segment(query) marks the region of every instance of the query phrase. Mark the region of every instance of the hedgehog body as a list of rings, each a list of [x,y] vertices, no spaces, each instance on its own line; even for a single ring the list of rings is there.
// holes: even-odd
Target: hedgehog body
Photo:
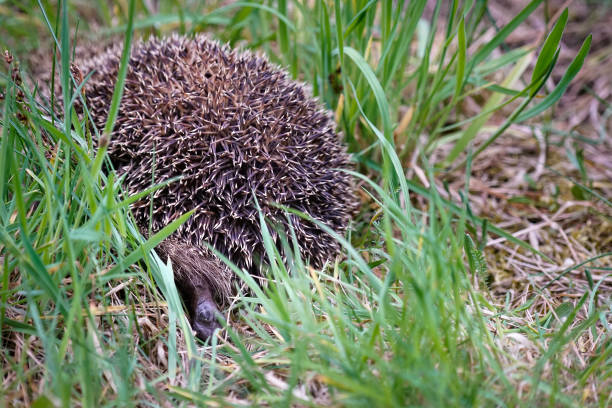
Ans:
[[[289,216],[275,204],[297,209],[320,221],[336,232],[343,233],[356,206],[353,185],[350,175],[342,169],[350,169],[349,157],[334,127],[330,113],[311,97],[305,87],[263,58],[247,52],[238,52],[200,35],[191,38],[175,35],[164,39],[151,39],[133,44],[120,108],[108,152],[115,169],[124,176],[128,192],[133,193],[178,176],[182,177],[153,193],[151,218],[149,199],[137,203],[131,208],[141,227],[150,225],[155,232],[191,209],[196,211],[159,249],[172,260],[180,289],[197,294],[192,288],[207,284],[218,298],[226,298],[230,293],[232,274],[216,258],[209,261],[218,265],[198,264],[198,256],[210,259],[207,243],[241,267],[257,274],[257,260],[264,252],[259,220],[259,208],[269,221],[289,231],[290,226],[294,231],[303,257],[317,268],[339,251],[338,243],[314,224],[295,216]],[[83,75],[93,72],[84,87],[88,108],[100,130],[106,121],[117,76],[122,46],[117,44],[96,55],[76,62]]]

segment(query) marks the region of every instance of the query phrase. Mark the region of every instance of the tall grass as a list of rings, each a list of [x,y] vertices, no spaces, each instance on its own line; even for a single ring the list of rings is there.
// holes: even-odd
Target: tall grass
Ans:
[[[580,405],[584,395],[560,392],[565,383],[609,375],[610,340],[601,342],[601,354],[582,372],[567,371],[556,361],[580,334],[605,320],[602,308],[593,307],[588,318],[576,326],[572,317],[593,292],[588,292],[554,330],[533,332],[531,327],[512,327],[504,317],[522,312],[491,305],[478,287],[485,269],[481,238],[474,234],[484,222],[470,213],[468,203],[453,203],[404,175],[415,150],[430,182],[439,169],[470,164],[483,149],[471,149],[472,142],[494,113],[512,107],[505,120],[482,147],[493,141],[512,123],[529,119],[556,102],[583,64],[590,42],[589,37],[554,91],[542,96],[542,87],[554,68],[568,13],[562,14],[543,43],[499,54],[499,46],[543,1],[533,1],[506,26],[490,36],[482,30],[485,2],[437,2],[430,19],[423,19],[427,1],[395,2],[390,1],[238,2],[216,8],[197,2],[163,2],[156,12],[141,2],[115,1],[112,8],[104,1],[89,4],[108,31],[126,32],[122,68],[126,63],[132,34],[209,31],[223,41],[262,50],[296,78],[312,85],[313,92],[332,110],[362,173],[354,173],[367,197],[350,237],[338,236],[344,255],[321,270],[313,270],[301,260],[294,237],[287,231],[284,261],[273,244],[264,218],[260,222],[268,256],[267,285],[260,287],[250,276],[235,270],[252,292],[238,299],[226,341],[218,337],[199,349],[186,323],[170,269],[151,250],[185,220],[189,213],[145,241],[129,216],[128,205],[151,191],[127,198],[115,173],[101,171],[106,156],[104,142],[95,150],[92,138],[112,138],[114,115],[99,132],[87,118],[79,119],[71,106],[79,95],[70,73],[70,56],[75,39],[70,34],[82,9],[80,3],[32,4],[17,15],[26,22],[48,26],[58,40],[65,117],[54,120],[53,114],[35,101],[33,90],[8,72],[1,78],[5,91],[0,148],[0,252],[2,263],[0,322],[3,343],[1,373],[6,385],[0,392],[4,404],[36,402],[40,406],[120,406],[168,404],[227,405],[243,399],[255,405],[454,406]],[[522,364],[506,351],[499,334],[511,330],[536,339],[543,349],[533,371],[517,368]],[[482,112],[473,117],[462,117],[461,102],[476,91],[488,97]],[[447,144],[451,146],[442,161],[431,162],[431,149]],[[502,230],[484,223],[484,229],[531,248]],[[120,103],[123,75],[119,77],[113,102]],[[411,201],[418,194],[428,203],[416,210]],[[17,39],[22,35],[13,25],[4,28]],[[604,390],[593,399],[607,403]]]

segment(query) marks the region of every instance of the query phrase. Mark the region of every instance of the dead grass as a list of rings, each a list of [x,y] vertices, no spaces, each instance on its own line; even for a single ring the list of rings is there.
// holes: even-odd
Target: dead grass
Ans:
[[[572,180],[582,183],[608,200],[612,197],[612,139],[608,133],[612,126],[612,47],[609,42],[612,37],[612,7],[591,6],[583,2],[551,1],[550,16],[570,4],[570,22],[560,58],[561,63],[558,72],[563,72],[580,46],[580,42],[589,32],[593,32],[593,46],[586,64],[548,119],[540,117],[530,124],[513,126],[481,155],[473,164],[469,188],[471,209],[552,258],[548,260],[524,250],[502,238],[493,238],[486,243],[486,254],[489,271],[486,284],[475,282],[492,303],[507,310],[516,310],[530,304],[524,313],[499,316],[499,325],[490,327],[500,346],[507,351],[506,361],[510,370],[532,370],[537,359],[549,345],[545,338],[541,340],[524,332],[538,333],[543,317],[553,315],[559,323],[565,320],[556,314],[566,304],[575,305],[587,288],[598,288],[591,305],[587,302],[579,312],[573,326],[580,325],[594,305],[607,306],[612,298],[612,208],[588,193],[582,194]],[[600,322],[595,331],[588,331],[578,337],[559,363],[566,370],[584,370],[588,362],[597,357],[609,341],[604,324]],[[546,25],[542,9],[507,41],[510,47],[531,43],[544,32]],[[564,392],[582,394],[585,403],[593,401],[590,396],[597,395],[596,389],[612,391],[612,378],[602,381],[590,378],[587,383],[567,383]],[[465,169],[458,169],[440,178],[439,193],[447,195],[441,181],[447,181],[453,201],[460,202],[459,192],[465,189]],[[522,2],[507,1],[490,4],[489,9],[498,26],[502,26],[522,6]],[[581,155],[587,177],[584,181],[578,168],[571,164],[570,155]],[[554,367],[548,365],[543,368],[546,379],[552,375]],[[604,315],[608,326],[612,324],[612,312]],[[477,110],[479,104],[467,102],[467,106]],[[485,141],[489,134],[479,134],[480,141]],[[449,152],[440,149],[442,158]]]

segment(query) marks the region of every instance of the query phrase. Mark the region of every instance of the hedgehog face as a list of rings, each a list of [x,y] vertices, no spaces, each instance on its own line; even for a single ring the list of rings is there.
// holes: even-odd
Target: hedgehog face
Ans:
[[[194,303],[191,308],[192,326],[199,338],[205,339],[210,337],[216,329],[220,328],[219,319],[223,318],[217,307],[210,289],[210,286],[204,285],[200,285],[196,290],[197,294],[193,299]]]

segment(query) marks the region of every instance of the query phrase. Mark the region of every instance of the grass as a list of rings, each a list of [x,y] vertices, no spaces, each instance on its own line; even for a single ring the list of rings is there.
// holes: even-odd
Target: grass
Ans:
[[[64,92],[64,117],[55,117],[36,99],[34,90],[14,61],[0,77],[4,96],[0,146],[0,258],[2,265],[0,324],[2,335],[0,402],[4,405],[69,406],[203,405],[346,406],[608,406],[612,402],[610,300],[606,295],[610,253],[603,251],[579,264],[535,274],[519,300],[495,296],[488,283],[492,266],[484,247],[494,238],[508,240],[525,258],[554,263],[554,255],[474,213],[469,177],[493,145],[526,120],[535,129],[547,124],[532,120],[555,104],[584,64],[592,40],[589,36],[564,68],[557,67],[563,31],[571,22],[563,10],[549,24],[548,34],[519,48],[507,49],[505,43],[544,2],[532,1],[498,30],[488,29],[486,2],[440,2],[412,1],[400,7],[390,1],[237,2],[214,5],[197,2],[161,2],[158,10],[143,2],[116,0],[112,2],[1,2],[2,42],[32,66],[38,62],[26,55],[38,47],[59,51],[57,68]],[[168,266],[153,253],[154,246],[176,229],[189,213],[145,241],[129,216],[129,204],[138,198],[124,195],[118,174],[102,172],[106,144],[93,141],[112,137],[114,115],[100,131],[86,118],[80,119],[71,105],[80,93],[71,88],[70,59],[74,45],[98,36],[121,33],[128,46],[133,36],[163,35],[174,31],[186,33],[205,31],[234,46],[259,49],[301,81],[311,84],[313,92],[332,111],[356,162],[363,204],[349,237],[337,236],[344,253],[321,271],[303,264],[289,230],[284,246],[295,255],[283,262],[262,219],[269,266],[263,288],[238,269],[244,285],[230,313],[227,329],[205,345],[193,340]],[[577,283],[572,301],[559,302],[546,290],[550,284],[579,269],[589,276],[588,284]],[[452,171],[461,173],[466,185],[457,201],[439,182]],[[597,190],[586,181],[578,190],[597,203]],[[119,103],[124,76],[120,76],[113,101]],[[469,102],[476,100],[481,109],[470,112]]]

